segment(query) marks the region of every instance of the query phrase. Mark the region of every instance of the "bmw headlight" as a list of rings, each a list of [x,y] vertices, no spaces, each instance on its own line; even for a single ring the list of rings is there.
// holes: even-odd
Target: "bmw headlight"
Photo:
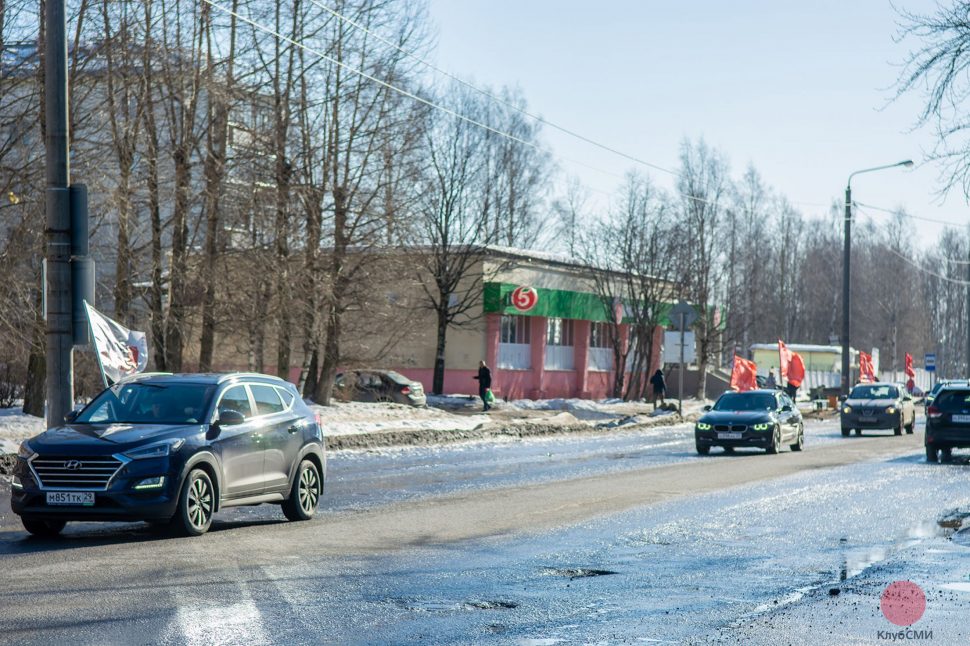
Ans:
[[[124,453],[125,456],[132,459],[141,459],[165,457],[177,451],[184,443],[184,439],[177,439],[157,443],[142,447],[140,447]]]
[[[711,430],[712,426],[711,424],[702,422],[698,422],[696,426],[697,430],[705,431],[710,430]]]
[[[849,406],[845,406],[842,408],[842,412],[845,414],[849,414],[852,412],[852,408]]]
[[[886,408],[886,413],[891,415],[896,413],[896,409],[894,406],[890,406]]]
[[[753,425],[753,430],[758,431],[765,431],[769,429],[772,425],[769,423],[761,423]]]
[[[30,447],[28,440],[24,440],[20,445],[18,449],[18,456],[24,459],[28,459],[37,453]]]

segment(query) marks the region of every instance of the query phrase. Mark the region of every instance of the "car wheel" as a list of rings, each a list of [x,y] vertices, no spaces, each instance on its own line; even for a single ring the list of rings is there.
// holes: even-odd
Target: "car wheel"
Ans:
[[[60,520],[42,519],[27,517],[22,517],[21,520],[24,527],[30,534],[40,537],[50,538],[59,535],[66,525],[66,521]]]
[[[862,429],[854,429],[855,431],[855,435],[857,436],[861,436],[862,434]]]
[[[912,434],[914,433],[915,421],[915,414],[912,420],[911,420],[909,424],[905,426],[905,432],[908,434]]]
[[[188,536],[199,536],[207,532],[211,525],[214,508],[214,489],[210,478],[206,472],[200,469],[194,469],[189,474],[183,484],[176,513],[171,522],[174,530],[180,534]]]
[[[796,442],[790,445],[791,451],[801,451],[804,445],[804,429],[803,425],[800,425],[797,434]]]
[[[696,452],[700,455],[709,455],[711,446],[707,445],[702,445],[698,443],[695,443]]]
[[[849,437],[851,433],[851,429],[843,427],[841,430],[843,438],[844,437]]]
[[[282,505],[283,512],[287,519],[293,521],[308,520],[314,516],[322,490],[322,482],[315,464],[309,460],[302,460],[288,498]]]
[[[940,451],[940,461],[944,463],[948,463],[952,461],[952,449],[948,448],[945,448]]]
[[[781,441],[780,430],[777,426],[774,431],[771,445],[767,449],[767,453],[772,454],[776,454],[780,452],[781,448]]]
[[[925,448],[926,454],[926,458],[927,462],[936,463],[939,461],[939,451],[935,446],[931,445],[926,445]]]
[[[894,429],[894,435],[899,436],[903,434],[904,429],[904,425],[902,416],[901,414],[899,423]]]

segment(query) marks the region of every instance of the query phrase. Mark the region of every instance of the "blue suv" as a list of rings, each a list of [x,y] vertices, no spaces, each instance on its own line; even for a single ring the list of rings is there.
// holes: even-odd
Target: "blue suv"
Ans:
[[[12,482],[11,505],[30,534],[56,536],[68,521],[146,521],[153,524],[168,524],[183,535],[198,536],[209,530],[214,512],[229,506],[277,503],[289,520],[308,520],[313,516],[324,489],[326,458],[321,424],[290,383],[264,374],[152,374],[135,376],[106,389],[81,411],[68,415],[66,422],[22,443]]]

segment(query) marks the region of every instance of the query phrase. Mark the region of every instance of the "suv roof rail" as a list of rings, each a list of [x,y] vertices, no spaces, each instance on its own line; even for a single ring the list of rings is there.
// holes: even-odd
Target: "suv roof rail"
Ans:
[[[144,377],[167,376],[171,376],[174,374],[170,372],[144,372],[136,373],[123,377],[114,383],[122,383],[137,380]]]
[[[218,384],[232,379],[243,378],[256,378],[285,383],[289,383],[277,376],[276,376],[253,372],[233,372],[222,374],[218,379]]]

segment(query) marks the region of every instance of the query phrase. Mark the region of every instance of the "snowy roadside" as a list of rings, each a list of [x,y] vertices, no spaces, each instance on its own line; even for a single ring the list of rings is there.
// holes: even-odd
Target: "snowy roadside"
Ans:
[[[429,396],[429,408],[421,408],[389,403],[335,402],[329,407],[310,403],[311,409],[321,418],[328,447],[332,449],[368,448],[405,445],[421,445],[504,437],[516,438],[564,433],[628,430],[677,424],[681,421],[677,414],[669,411],[656,411],[648,404],[610,400],[595,401],[575,399],[527,400],[500,402],[488,414],[481,412],[479,399],[469,395]],[[44,431],[44,419],[23,414],[19,408],[0,409],[0,455],[15,453],[21,441]],[[705,402],[693,400],[684,402],[686,419],[695,419]]]
[[[791,635],[801,634],[803,644],[884,644],[898,642],[951,644],[970,643],[970,631],[964,618],[970,609],[970,529],[965,511],[939,519],[937,527],[925,530],[931,535],[913,537],[911,544],[842,581],[805,591],[790,603],[737,626],[721,628],[718,635],[709,635],[705,641],[713,643],[777,644],[789,639]],[[904,594],[893,597],[891,586],[905,585],[922,592],[923,596]],[[890,617],[897,619],[899,623],[890,622]],[[837,635],[831,632],[836,625]]]

